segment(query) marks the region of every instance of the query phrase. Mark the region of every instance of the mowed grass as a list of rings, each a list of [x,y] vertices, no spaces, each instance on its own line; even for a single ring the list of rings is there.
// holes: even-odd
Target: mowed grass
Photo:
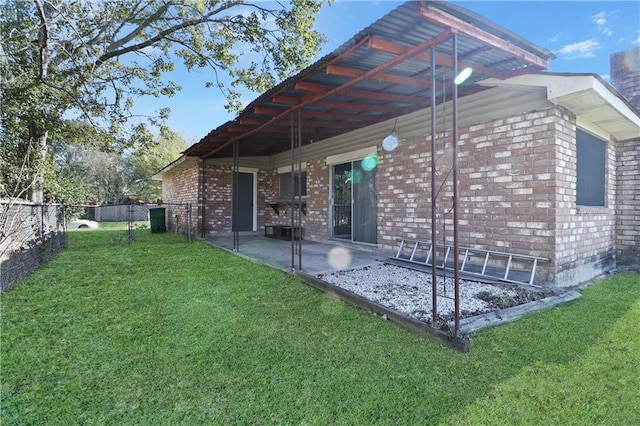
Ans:
[[[104,229],[68,233],[68,249],[2,297],[1,374],[3,424],[145,424],[453,424],[596,424],[619,425],[640,424],[640,277],[636,274],[619,275],[587,288],[580,301],[472,336],[470,353],[461,353],[437,344],[311,288],[295,277],[251,263],[200,242],[188,244],[182,237],[139,230],[134,243],[128,245],[123,230]]]

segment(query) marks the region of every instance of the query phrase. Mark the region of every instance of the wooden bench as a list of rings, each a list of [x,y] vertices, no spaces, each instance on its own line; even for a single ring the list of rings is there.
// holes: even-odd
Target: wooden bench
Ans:
[[[294,240],[302,239],[302,232],[303,228],[298,226],[284,225],[264,225],[264,236],[270,238],[280,239],[285,240],[292,240],[292,232]]]

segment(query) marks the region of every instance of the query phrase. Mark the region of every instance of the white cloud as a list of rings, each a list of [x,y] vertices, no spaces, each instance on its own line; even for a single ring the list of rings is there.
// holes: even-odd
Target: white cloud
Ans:
[[[601,45],[598,41],[592,39],[566,45],[557,52],[566,59],[589,58],[595,56],[595,51],[599,49]]]
[[[637,37],[632,41],[632,44],[636,45],[640,45],[640,31],[639,29]]]
[[[606,35],[611,36],[613,33],[611,28],[608,24],[608,17],[612,14],[605,12],[601,12],[592,16],[592,20],[596,25],[599,31]]]
[[[552,37],[548,39],[548,41],[554,43],[558,42],[564,38],[565,36],[566,35],[562,32],[558,32]]]

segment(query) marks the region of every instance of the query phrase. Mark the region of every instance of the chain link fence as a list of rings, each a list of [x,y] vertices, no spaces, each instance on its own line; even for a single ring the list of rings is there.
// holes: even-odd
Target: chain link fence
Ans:
[[[194,238],[193,209],[190,203],[183,204],[139,205],[131,204],[100,206],[63,206],[55,204],[40,204],[19,200],[0,199],[0,293],[14,286],[66,246],[66,219],[79,217],[103,223],[110,222],[122,222],[126,224],[126,230],[122,238],[130,243],[134,241],[135,232],[169,232],[184,236],[189,242]],[[154,223],[149,213],[152,209],[162,213],[156,223],[158,229],[154,229]]]
[[[39,204],[18,200],[1,199],[0,204],[0,292],[5,292],[66,246],[66,238],[64,230],[64,208],[56,204]]]
[[[83,219],[93,220],[97,222],[125,222],[129,231],[136,226],[140,226],[140,222],[146,222],[153,232],[170,232],[182,235],[190,241],[194,238],[194,231],[193,209],[191,203],[163,203],[161,204],[136,204],[68,206],[70,211],[72,206],[74,211],[78,212],[78,216]]]
[[[165,218],[167,227],[167,231],[182,235],[190,241],[194,238],[193,215],[192,203],[178,204],[180,203],[163,203],[159,208],[165,208]]]

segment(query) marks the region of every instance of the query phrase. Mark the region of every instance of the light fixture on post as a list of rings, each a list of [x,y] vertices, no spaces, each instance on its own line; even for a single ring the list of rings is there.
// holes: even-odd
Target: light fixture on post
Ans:
[[[472,75],[473,71],[474,70],[470,67],[466,67],[468,68],[465,68],[461,71],[459,73],[455,78],[454,80],[454,84],[459,85],[463,83]]]
[[[385,151],[390,152],[396,149],[399,143],[399,139],[396,126],[397,124],[397,117],[396,119],[392,131],[384,138],[382,142],[382,146]]]

